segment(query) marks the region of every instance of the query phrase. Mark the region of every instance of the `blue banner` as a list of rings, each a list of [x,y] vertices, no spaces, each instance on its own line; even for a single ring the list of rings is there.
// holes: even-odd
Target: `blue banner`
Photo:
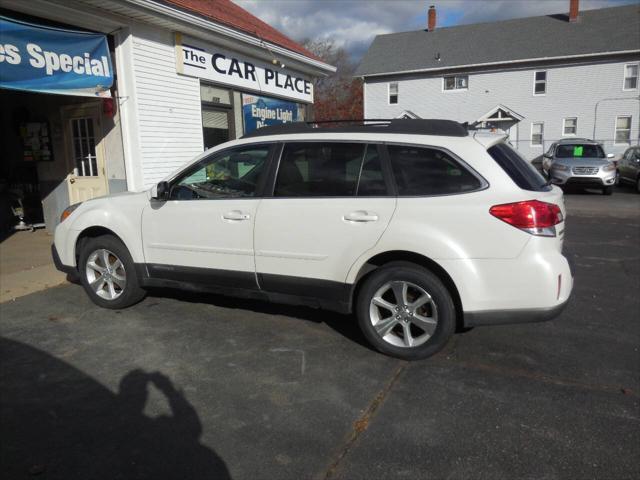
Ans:
[[[89,33],[35,25],[0,16],[0,88],[92,97],[110,97],[110,88],[113,82],[113,72],[107,40],[104,34]]]
[[[303,120],[304,115],[302,110],[304,107],[298,103],[262,96],[243,94],[242,100],[243,106],[244,132],[246,134],[264,126],[293,122]]]

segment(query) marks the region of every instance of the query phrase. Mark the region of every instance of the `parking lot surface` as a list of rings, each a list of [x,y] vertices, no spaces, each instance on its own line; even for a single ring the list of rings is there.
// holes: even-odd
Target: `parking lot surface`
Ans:
[[[640,195],[621,188],[611,197],[588,193],[569,194],[565,245],[575,258],[575,287],[571,303],[560,317],[548,323],[478,328],[456,335],[443,352],[426,361],[408,363],[380,355],[367,347],[352,318],[323,311],[178,292],[155,292],[135,307],[121,311],[102,310],[90,303],[80,286],[71,284],[42,291],[0,305],[0,476],[4,478],[83,479],[190,478],[207,479],[444,478],[503,479],[520,478],[640,478]]]

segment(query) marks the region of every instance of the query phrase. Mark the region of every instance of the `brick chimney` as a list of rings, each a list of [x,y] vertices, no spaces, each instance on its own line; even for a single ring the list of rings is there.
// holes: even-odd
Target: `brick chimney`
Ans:
[[[436,27],[436,11],[435,6],[431,5],[428,10],[428,31],[434,31]]]
[[[569,21],[570,23],[574,23],[578,21],[579,11],[579,0],[570,0]]]

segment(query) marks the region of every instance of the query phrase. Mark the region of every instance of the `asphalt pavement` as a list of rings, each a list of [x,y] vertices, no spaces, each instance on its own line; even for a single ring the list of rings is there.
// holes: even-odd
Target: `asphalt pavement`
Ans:
[[[575,257],[575,290],[570,304],[560,317],[547,323],[478,328],[456,335],[443,352],[425,361],[409,363],[376,354],[366,344],[352,318],[318,310],[158,290],[130,310],[110,311],[93,306],[77,284],[56,287],[0,304],[0,477],[8,479],[335,479],[415,478],[436,479],[526,479],[640,478],[640,196],[627,189],[618,189],[612,198],[589,192],[567,194],[566,246]]]

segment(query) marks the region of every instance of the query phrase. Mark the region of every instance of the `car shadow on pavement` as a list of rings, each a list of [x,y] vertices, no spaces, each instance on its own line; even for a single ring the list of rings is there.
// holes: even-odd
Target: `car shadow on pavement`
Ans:
[[[224,308],[247,310],[258,313],[286,316],[316,323],[323,323],[341,335],[372,351],[376,351],[367,341],[361,331],[354,315],[343,314],[318,308],[282,304],[259,300],[226,296],[214,294],[159,288],[149,289],[149,295],[153,297],[171,298],[180,301],[195,303],[205,303]]]
[[[22,343],[0,337],[0,477],[10,479],[34,478],[53,479],[177,479],[230,479],[225,462],[213,451],[199,442],[203,426],[195,409],[164,374],[133,370],[123,377],[115,394],[95,380],[68,364],[44,352]],[[147,401],[149,385],[155,386],[166,398],[172,414],[151,418],[142,413]]]

